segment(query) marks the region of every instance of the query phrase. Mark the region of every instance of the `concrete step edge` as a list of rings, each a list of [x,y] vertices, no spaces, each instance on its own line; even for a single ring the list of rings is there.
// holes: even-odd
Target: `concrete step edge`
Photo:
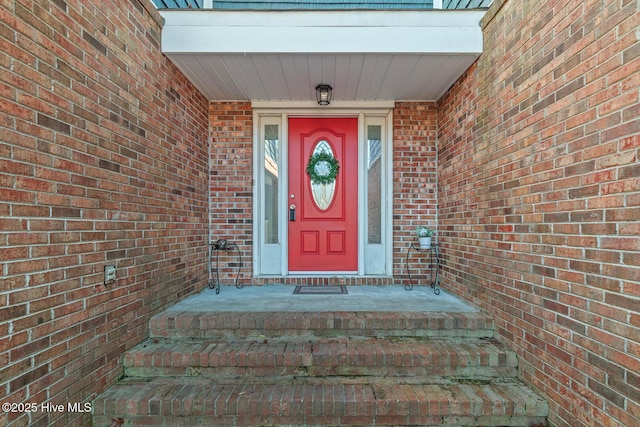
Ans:
[[[373,336],[382,337],[405,336],[428,337],[463,336],[478,337],[493,337],[494,323],[492,318],[477,312],[442,313],[430,312],[225,312],[173,312],[169,311],[155,316],[150,321],[151,337],[191,337],[195,338],[264,336],[269,337],[287,336],[368,337]]]
[[[467,367],[485,366],[490,367],[517,367],[517,357],[514,352],[506,349],[495,340],[470,338],[463,339],[433,340],[381,339],[377,338],[361,339],[309,339],[286,340],[260,338],[236,340],[224,340],[154,338],[145,341],[126,353],[124,359],[125,368],[213,368],[234,367],[257,368],[363,367],[423,367],[444,366]]]

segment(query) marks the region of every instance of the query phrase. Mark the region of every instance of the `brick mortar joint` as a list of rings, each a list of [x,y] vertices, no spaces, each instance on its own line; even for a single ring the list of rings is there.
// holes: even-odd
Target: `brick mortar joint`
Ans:
[[[132,0],[138,2],[147,12],[152,19],[156,22],[161,29],[164,25],[164,20],[154,5],[153,5],[151,0]]]
[[[503,7],[509,0],[494,0],[485,14],[480,23],[481,28],[484,30],[494,19],[498,14]]]

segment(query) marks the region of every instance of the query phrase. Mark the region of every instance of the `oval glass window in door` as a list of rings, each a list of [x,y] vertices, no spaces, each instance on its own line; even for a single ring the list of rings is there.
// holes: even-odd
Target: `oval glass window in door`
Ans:
[[[318,158],[318,155],[323,154],[323,159],[316,161],[313,167],[314,176],[323,177],[327,177],[331,175],[333,171],[332,163],[336,161],[335,156],[331,147],[327,141],[321,140],[316,145],[312,153],[310,161],[315,158]],[[336,179],[332,179],[330,182],[324,183],[317,182],[310,178],[311,191],[314,202],[320,210],[325,210],[330,206],[335,194]]]

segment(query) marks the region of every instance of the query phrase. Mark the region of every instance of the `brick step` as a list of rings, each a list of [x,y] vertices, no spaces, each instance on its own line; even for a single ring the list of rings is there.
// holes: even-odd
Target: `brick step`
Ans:
[[[315,384],[301,381],[270,384],[254,383],[223,384],[210,378],[183,378],[124,379],[101,395],[93,402],[94,426],[112,426],[112,420],[121,419],[126,426],[154,426],[231,425],[236,426],[285,425],[289,426],[324,425],[366,426],[377,425],[395,426],[408,425],[433,426],[528,426],[545,422],[548,411],[547,403],[518,382],[481,384],[465,383],[435,384],[397,384],[392,381],[368,378],[366,383],[345,379],[333,383]]]
[[[254,336],[278,337],[283,336],[352,337],[460,337],[493,338],[494,323],[492,318],[477,312],[455,312],[451,313],[437,312],[191,312],[167,311],[153,317],[150,322],[151,336],[155,337],[228,338],[242,338]]]
[[[472,338],[458,339],[426,339],[404,338],[383,339],[379,338],[341,339],[241,339],[195,340],[156,338],[148,340],[125,354],[124,363],[126,376],[134,377],[177,376],[215,376],[219,377],[256,376],[409,376],[423,378],[427,376],[473,378],[515,377],[517,373],[517,358],[514,352],[505,350],[496,340]]]

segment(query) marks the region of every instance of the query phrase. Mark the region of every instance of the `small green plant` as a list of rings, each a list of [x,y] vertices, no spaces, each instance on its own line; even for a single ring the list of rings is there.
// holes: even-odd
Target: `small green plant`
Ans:
[[[433,235],[434,231],[434,230],[427,227],[421,226],[419,226],[416,231],[418,237],[430,237]]]

